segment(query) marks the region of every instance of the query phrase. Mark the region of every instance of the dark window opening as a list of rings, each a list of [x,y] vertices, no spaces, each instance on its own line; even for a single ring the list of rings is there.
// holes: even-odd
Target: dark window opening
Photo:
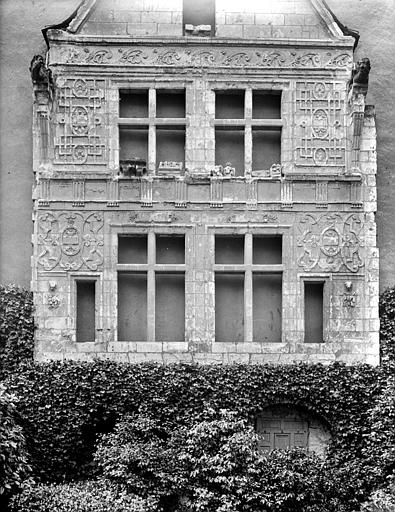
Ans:
[[[157,341],[184,341],[185,335],[185,277],[183,273],[156,273],[155,280],[155,337]]]
[[[179,126],[167,126],[156,129],[156,163],[158,168],[160,163],[171,162],[181,162],[183,168],[184,168],[185,154],[185,127]]]
[[[324,284],[323,282],[313,282],[305,281],[304,286],[304,314],[305,336],[305,343],[323,343],[323,306]]]
[[[123,272],[118,274],[118,341],[145,341],[147,336],[147,273],[129,273]]]
[[[220,235],[215,237],[215,264],[244,264],[244,236],[236,235]]]
[[[215,0],[199,0],[198,2],[194,0],[183,0],[183,13],[184,35],[215,35]],[[197,27],[201,25],[210,25],[210,31],[205,32],[189,30],[187,25],[192,25],[193,27]]]
[[[274,406],[269,408],[256,419],[256,431],[260,436],[259,447],[267,452],[275,449],[308,448],[309,423],[305,415],[301,414],[297,411],[285,406]]]
[[[253,273],[253,340],[260,342],[281,342],[282,306],[282,274],[265,274]]]
[[[143,126],[134,128],[124,127],[120,127],[119,130],[120,157],[120,161],[136,161],[140,162],[142,161],[146,163],[148,159],[148,126]]]
[[[156,263],[161,264],[185,264],[185,236],[165,235],[156,235]]]
[[[240,342],[244,341],[244,273],[216,273],[215,278],[215,332],[216,341],[221,342]]]
[[[123,118],[148,118],[148,90],[120,90],[120,97],[119,116]]]
[[[185,90],[179,91],[157,90],[156,93],[156,118],[185,118]]]
[[[253,127],[252,134],[252,170],[269,170],[273,164],[281,164],[281,129],[270,129]]]
[[[147,264],[147,235],[125,236],[119,236],[118,241],[118,263],[123,264]]]
[[[77,342],[95,342],[95,332],[96,328],[95,324],[96,292],[96,281],[84,281],[76,281],[76,292],[77,298],[76,302],[77,308],[76,336]]]
[[[215,133],[215,164],[224,166],[229,165],[235,169],[235,176],[243,176],[245,168],[244,159],[244,128],[240,129],[230,129],[216,128]]]
[[[253,236],[253,264],[263,265],[268,264],[282,264],[282,235],[276,235],[274,236]]]
[[[281,92],[253,91],[252,102],[253,100],[252,109],[252,115],[253,119],[281,119]]]
[[[228,91],[215,91],[215,119],[244,119],[245,115],[244,114],[245,110],[244,106],[245,102],[245,90],[237,90],[233,91],[232,90]]]

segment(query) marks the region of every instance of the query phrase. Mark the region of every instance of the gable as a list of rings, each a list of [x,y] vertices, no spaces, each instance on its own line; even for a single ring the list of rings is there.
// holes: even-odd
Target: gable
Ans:
[[[340,39],[344,37],[341,29],[330,11],[322,0],[273,0],[261,2],[252,0],[215,0],[216,13],[215,20],[217,38],[260,39],[300,39],[304,40],[325,39]],[[84,0],[80,5],[76,15],[67,28],[68,32],[85,35],[132,37],[180,37],[184,35],[183,0]]]

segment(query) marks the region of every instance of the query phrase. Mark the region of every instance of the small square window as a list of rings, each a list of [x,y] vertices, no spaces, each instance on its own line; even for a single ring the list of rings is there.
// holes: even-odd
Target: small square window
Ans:
[[[165,235],[156,235],[156,264],[185,264],[185,236]]]
[[[253,119],[281,119],[281,92],[257,91],[253,91],[253,98],[252,115]]]
[[[220,235],[215,237],[215,264],[244,264],[244,236],[230,235]]]
[[[282,264],[282,237],[277,235],[278,236],[253,236],[253,264],[261,265],[272,264]]]
[[[148,118],[148,90],[120,90],[119,116],[123,118]]]
[[[170,90],[156,90],[156,118],[185,118],[185,90],[176,91]]]
[[[147,264],[147,236],[145,235],[130,236],[124,235],[126,236],[119,236],[118,241],[118,263],[123,264]]]
[[[245,90],[234,90],[236,91],[229,90],[231,91],[215,91],[215,119],[244,119],[245,105]]]

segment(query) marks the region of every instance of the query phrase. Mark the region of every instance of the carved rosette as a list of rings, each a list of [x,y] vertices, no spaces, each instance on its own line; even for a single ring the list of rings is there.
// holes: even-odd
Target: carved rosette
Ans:
[[[350,215],[346,217],[339,214],[327,214],[317,217],[311,214],[307,214],[298,222],[297,245],[300,249],[297,260],[298,264],[305,271],[349,272],[356,273],[364,264],[360,253],[363,246],[361,235],[363,223],[359,215]]]
[[[40,269],[47,271],[59,270],[68,271],[87,270],[96,271],[101,269],[103,265],[103,257],[102,248],[104,244],[103,239],[103,216],[99,213],[93,213],[85,215],[74,212],[65,212],[57,214],[46,212],[38,217],[38,232],[37,237],[38,253],[37,262]]]

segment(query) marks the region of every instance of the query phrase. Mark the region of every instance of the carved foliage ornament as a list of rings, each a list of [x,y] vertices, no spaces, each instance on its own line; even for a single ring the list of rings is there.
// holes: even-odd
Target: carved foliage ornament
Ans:
[[[306,271],[323,271],[336,272],[343,271],[357,273],[364,264],[360,252],[363,245],[360,236],[363,226],[362,221],[358,215],[350,215],[346,218],[339,214],[327,214],[317,217],[307,213],[300,221],[298,225],[297,246],[301,249],[298,258],[298,265]]]
[[[86,215],[73,212],[67,212],[56,214],[47,212],[39,216],[37,242],[38,240],[38,266],[47,271],[55,270],[74,271],[85,269],[95,271],[101,268],[103,264],[103,216],[97,212]]]
[[[176,47],[158,50],[157,48],[119,47],[111,50],[98,47],[78,49],[70,46],[59,48],[54,47],[55,54],[51,63],[75,63],[79,62],[94,65],[159,66],[203,67],[260,68],[274,67],[281,68],[328,68],[351,69],[352,61],[351,53],[341,53],[301,51],[288,52],[281,50],[271,50],[265,51],[247,48],[240,50],[203,48],[181,49]]]

